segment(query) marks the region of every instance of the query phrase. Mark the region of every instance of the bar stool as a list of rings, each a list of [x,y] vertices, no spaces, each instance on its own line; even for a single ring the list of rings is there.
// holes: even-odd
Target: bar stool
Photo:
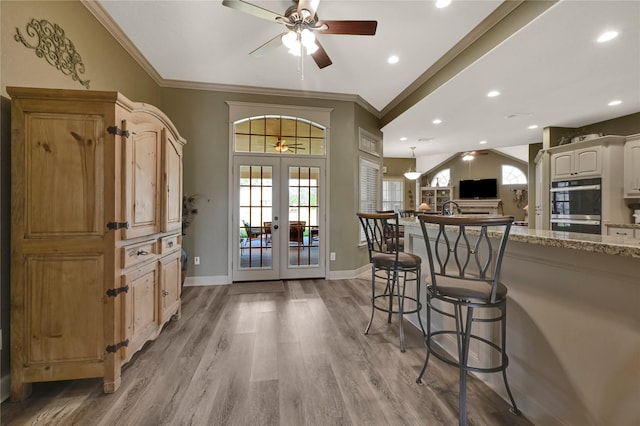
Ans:
[[[379,310],[388,313],[388,323],[390,323],[392,314],[399,314],[400,346],[401,352],[405,352],[403,315],[420,312],[422,306],[420,299],[420,286],[421,258],[413,254],[402,252],[400,243],[398,215],[394,213],[357,213],[359,219],[366,237],[372,271],[371,280],[371,296],[372,310],[370,319],[364,333],[368,334],[372,324],[375,311]],[[385,281],[385,289],[380,293],[376,286],[376,279],[381,279]],[[406,295],[406,287],[412,283],[415,287],[415,295]],[[412,302],[412,307],[405,311],[405,303],[408,300]],[[424,335],[424,328],[421,321],[420,315],[417,315],[420,327]]]
[[[431,215],[418,215],[427,251],[430,271],[427,277],[427,331],[425,337],[427,352],[425,361],[416,383],[421,384],[431,354],[446,363],[459,367],[459,425],[466,425],[466,372],[492,373],[501,371],[514,414],[520,414],[508,384],[506,372],[509,361],[506,351],[507,287],[499,281],[502,261],[514,217],[470,217]],[[483,345],[499,354],[499,365],[469,366],[469,347],[472,340],[478,342],[479,348]],[[452,359],[441,350],[434,350],[434,336],[455,336],[457,348],[457,358]],[[474,323],[500,323],[499,341],[480,334],[478,328],[472,329]],[[436,331],[432,331],[432,314],[442,321],[437,323],[441,328]],[[494,247],[490,237],[498,239],[498,244]]]

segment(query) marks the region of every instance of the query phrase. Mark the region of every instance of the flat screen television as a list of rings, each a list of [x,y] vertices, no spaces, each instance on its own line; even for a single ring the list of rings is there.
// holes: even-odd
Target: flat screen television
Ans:
[[[490,199],[498,197],[498,182],[496,178],[491,178],[489,179],[460,180],[459,189],[459,199]]]

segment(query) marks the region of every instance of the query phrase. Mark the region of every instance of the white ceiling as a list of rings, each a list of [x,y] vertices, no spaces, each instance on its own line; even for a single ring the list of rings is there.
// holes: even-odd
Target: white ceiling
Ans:
[[[549,126],[576,127],[640,111],[640,1],[565,0],[560,2],[384,127],[384,156],[389,157],[411,157],[410,146],[416,146],[416,157],[452,153],[467,150],[515,146],[542,141],[542,128]],[[302,80],[297,71],[297,60],[282,47],[261,58],[249,56],[250,52],[285,30],[282,26],[223,6],[221,1],[147,1],[99,0],[101,6],[167,85],[177,82],[293,90],[297,91],[357,95],[378,111],[382,111],[436,61],[500,5],[501,1],[488,0],[454,1],[445,9],[434,8],[435,1],[363,0],[321,0],[318,12],[319,20],[378,20],[378,27],[375,37],[319,34],[318,39],[334,63],[320,71],[310,57],[305,58]],[[293,3],[279,0],[249,2],[280,14]],[[604,30],[617,30],[620,36],[607,44],[594,41]],[[390,65],[385,61],[393,53],[401,59],[398,64]],[[495,89],[503,93],[498,98],[487,98],[485,93]],[[623,102],[615,107],[606,106],[614,98]],[[540,126],[535,130],[526,129],[531,123]],[[431,123],[436,117],[444,121],[438,125]]]

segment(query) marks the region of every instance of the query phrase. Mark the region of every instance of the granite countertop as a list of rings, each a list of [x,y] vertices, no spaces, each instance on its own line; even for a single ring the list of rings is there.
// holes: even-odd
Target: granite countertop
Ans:
[[[640,258],[640,240],[630,238],[623,236],[616,236],[588,234],[558,231],[530,229],[526,227],[518,226],[512,226],[509,236],[510,241],[554,247],[564,248],[605,254]],[[405,232],[416,233],[421,235],[422,231],[417,220],[407,219],[402,219],[400,223],[405,226]],[[493,231],[489,235],[501,236],[501,233]],[[634,224],[626,224],[622,226],[639,226]]]

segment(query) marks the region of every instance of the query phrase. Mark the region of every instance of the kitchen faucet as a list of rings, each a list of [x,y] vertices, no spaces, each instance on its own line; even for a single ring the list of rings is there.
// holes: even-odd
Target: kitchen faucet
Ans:
[[[442,215],[451,216],[452,214],[450,210],[444,207],[450,204],[451,204],[455,206],[457,214],[462,214],[462,211],[458,203],[452,200],[448,200],[442,204]]]

